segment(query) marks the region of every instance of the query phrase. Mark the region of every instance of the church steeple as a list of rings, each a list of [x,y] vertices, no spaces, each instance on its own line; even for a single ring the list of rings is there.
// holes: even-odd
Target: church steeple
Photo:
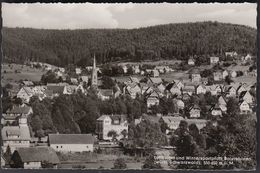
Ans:
[[[97,75],[96,62],[95,53],[94,55],[93,64],[92,73],[91,82],[91,86],[95,86],[96,88],[97,84]]]

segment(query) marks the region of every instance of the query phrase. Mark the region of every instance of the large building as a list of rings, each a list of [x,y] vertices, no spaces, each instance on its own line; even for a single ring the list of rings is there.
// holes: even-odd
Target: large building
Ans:
[[[5,152],[7,150],[5,149],[9,146],[12,152],[18,148],[25,147],[30,147],[30,143],[31,139],[30,131],[27,122],[27,117],[23,116],[19,118],[19,125],[17,126],[5,126],[3,127],[1,132],[3,145],[2,144],[2,148]]]
[[[123,139],[121,138],[127,137],[128,129],[128,123],[125,115],[103,115],[97,119],[96,126],[96,132],[100,140],[112,140],[115,138],[118,140]]]
[[[49,146],[58,152],[85,152],[93,152],[94,150],[94,144],[96,140],[96,139],[93,135],[89,134],[49,134]]]
[[[49,168],[57,168],[57,167],[60,162],[58,157],[56,153],[52,148],[48,147],[30,147],[28,148],[20,148],[16,150],[15,151],[12,156],[11,159],[12,163],[11,165],[14,169],[15,168],[36,169],[48,167]]]

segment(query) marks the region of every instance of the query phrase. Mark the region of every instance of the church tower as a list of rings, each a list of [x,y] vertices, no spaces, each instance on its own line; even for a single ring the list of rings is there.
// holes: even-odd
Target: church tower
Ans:
[[[97,80],[97,76],[96,61],[95,56],[94,54],[93,65],[92,71],[91,82],[91,86],[97,87],[98,81]]]

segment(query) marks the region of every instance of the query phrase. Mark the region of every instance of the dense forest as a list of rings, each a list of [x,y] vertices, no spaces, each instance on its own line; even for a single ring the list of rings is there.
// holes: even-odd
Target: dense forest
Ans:
[[[20,28],[3,28],[3,45],[4,61],[13,61],[21,63],[25,61],[37,61],[46,62],[54,65],[63,66],[70,64],[75,64],[79,66],[91,65],[91,58],[95,52],[98,63],[102,63],[118,61],[135,61],[150,60],[173,59],[179,59],[186,60],[189,56],[198,55],[222,55],[227,51],[236,51],[241,54],[252,53],[256,53],[256,29],[245,26],[215,22],[198,22],[194,23],[168,24],[135,29],[89,29],[67,30],[52,30],[42,29]]]

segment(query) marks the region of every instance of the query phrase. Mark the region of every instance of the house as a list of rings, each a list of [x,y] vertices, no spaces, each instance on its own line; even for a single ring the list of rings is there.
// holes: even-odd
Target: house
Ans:
[[[161,92],[159,93],[164,93],[164,92],[166,88],[163,83],[160,83],[157,87],[157,89]]]
[[[184,86],[182,90],[182,94],[189,94],[190,96],[194,94],[195,92],[195,87],[192,85],[188,86],[187,84],[186,86]]]
[[[81,80],[84,82],[88,83],[89,79],[89,77],[87,76],[81,76]]]
[[[207,90],[206,89],[205,85],[201,84],[202,85],[198,85],[196,88],[196,94],[205,94]]]
[[[123,71],[125,75],[128,71],[128,67],[125,65],[121,65],[121,67],[123,70]]]
[[[179,89],[182,89],[184,86],[184,84],[182,80],[173,80],[174,84],[176,84]]]
[[[18,91],[17,96],[17,98],[21,98],[23,102],[28,103],[29,103],[30,99],[35,93],[33,90],[33,87],[29,87],[25,86],[27,87],[23,87]]]
[[[216,116],[220,116],[221,118],[222,114],[222,110],[219,105],[220,104],[215,104],[215,105],[211,107],[209,111],[211,112],[211,115]]]
[[[249,54],[248,54],[244,57],[244,61],[251,61],[252,60],[252,56]]]
[[[237,94],[236,90],[233,86],[229,86],[225,92],[226,92],[226,97],[236,97],[236,93]]]
[[[124,94],[131,95],[129,96],[133,99],[135,99],[138,94],[141,94],[141,89],[137,84],[133,83],[131,84],[130,84],[124,87],[123,92],[124,90]]]
[[[217,93],[216,86],[214,85],[209,85],[204,87],[206,87],[206,92],[210,92],[212,96],[213,95],[217,95]]]
[[[214,57],[210,57],[210,63],[211,65],[215,65],[215,64],[219,63],[219,57],[212,56]]]
[[[154,70],[151,71],[151,76],[154,77],[159,77],[160,73],[159,70],[154,69]]]
[[[251,95],[249,91],[245,91],[241,92],[241,93],[239,97],[240,102],[241,101],[245,101],[249,104],[252,104],[253,103],[253,99],[254,99],[252,95]]]
[[[52,92],[54,97],[58,96],[62,94],[66,93],[66,85],[57,84],[53,85],[54,84],[48,85],[47,83],[47,90],[48,90]]]
[[[196,83],[197,81],[197,83],[201,82],[201,76],[199,70],[196,68],[192,68],[194,69],[190,70],[190,72],[189,72],[191,77],[191,81],[194,83]]]
[[[190,100],[191,97],[192,96],[187,93],[183,93],[182,95],[182,99],[183,101],[187,101]]]
[[[2,150],[1,152],[1,168],[4,168],[6,165],[6,157],[5,159],[4,154]]]
[[[226,105],[227,103],[225,98],[221,95],[218,97],[218,104],[221,105]]]
[[[229,77],[229,74],[227,70],[225,70],[222,72],[222,76],[224,80],[228,75]]]
[[[161,123],[165,123],[170,130],[175,131],[177,128],[178,130],[179,125],[182,120],[186,120],[182,117],[180,116],[162,116],[159,121]],[[169,132],[168,128],[166,131],[166,134],[170,133]]]
[[[18,119],[21,117],[25,117],[27,118],[31,113],[32,115],[33,111],[31,107],[25,105],[23,106],[14,106],[10,109],[6,111],[7,112],[2,114],[1,124],[4,125],[9,125],[14,123],[15,122],[19,123],[18,122]]]
[[[136,84],[140,83],[140,80],[136,77],[129,77],[129,82],[132,83],[136,83]]]
[[[158,85],[162,83],[163,82],[161,78],[157,77],[149,77],[147,83],[149,85]]]
[[[80,68],[76,68],[75,71],[76,74],[78,75],[82,73],[82,70]]]
[[[218,95],[222,93],[223,89],[222,90],[223,86],[224,85],[218,84],[214,84],[216,85],[212,85],[214,86],[216,91]]]
[[[36,147],[20,148],[16,150],[15,151],[12,156],[10,160],[14,163],[11,166],[14,168],[35,169],[44,168],[47,166],[51,168],[57,168],[57,167],[60,162],[58,157],[56,153],[53,149],[49,147],[42,146],[40,147]]]
[[[189,114],[190,118],[199,118],[200,116],[201,109],[200,108],[198,105],[192,105],[189,109]]]
[[[65,68],[59,67],[58,69],[61,73],[65,73]]]
[[[247,103],[247,102],[242,100],[239,104],[240,113],[243,114],[251,113],[252,112],[252,108],[251,110],[249,103]]]
[[[157,66],[153,69],[157,70],[161,73],[167,73],[171,71],[172,70],[168,67],[170,66]]]
[[[201,82],[203,85],[207,85],[208,83],[208,78],[204,77],[206,78],[201,78]]]
[[[91,134],[49,134],[48,136],[48,140],[49,146],[55,150],[57,152],[93,152],[94,150],[94,143],[96,142],[96,138]]]
[[[112,98],[113,98],[114,94],[112,89],[99,89],[97,94],[99,99],[104,100],[102,101],[107,100],[108,100]]]
[[[70,78],[71,83],[75,85],[79,84],[78,83],[78,82],[77,78]]]
[[[239,97],[243,91],[244,92],[247,91],[244,85],[241,84],[241,85],[237,88],[236,93]]]
[[[231,70],[230,72],[229,70],[229,74],[232,78],[236,78],[237,76],[237,72],[233,70]]]
[[[113,138],[116,138],[118,140],[122,139],[123,138],[127,138],[128,130],[128,124],[127,119],[125,115],[103,115],[99,117],[96,122],[96,133],[98,137],[98,139],[103,140],[113,140]]]
[[[170,83],[167,87],[166,89],[169,91],[171,91],[169,92],[173,95],[181,95],[181,93],[182,93],[180,88],[175,84],[177,83]]]
[[[150,88],[150,86],[148,86],[148,84],[141,82],[140,84],[141,94],[144,94],[148,88]]]
[[[9,146],[12,152],[18,148],[23,147],[30,147],[30,143],[31,139],[29,127],[27,123],[27,117],[23,116],[21,117],[19,117],[19,125],[17,126],[4,126],[1,131],[2,141],[2,148],[5,152],[7,147],[8,146]]]
[[[133,65],[132,68],[134,74],[139,74],[140,73],[140,69],[139,65]]]
[[[154,105],[159,105],[159,94],[155,91],[151,92],[146,98],[147,104],[148,109],[149,108]]]
[[[223,74],[222,71],[218,70],[213,72],[213,77],[214,81],[219,81],[223,80],[222,76],[223,78]]]
[[[238,55],[237,52],[233,51],[231,52],[225,52],[225,56],[228,57],[228,56],[231,57],[236,57]]]
[[[22,84],[25,86],[33,86],[35,84],[31,81],[22,81]]]
[[[222,112],[226,112],[227,110],[227,104],[226,100],[223,96],[219,96],[218,99],[218,104]]]
[[[195,65],[195,60],[193,58],[189,58],[188,61],[188,65],[192,65],[191,66]]]
[[[174,99],[173,101],[177,106],[179,110],[183,110],[185,106],[184,102],[180,99]]]
[[[191,119],[185,119],[185,120],[188,124],[188,126],[192,124],[195,124],[199,130],[200,130],[205,127],[208,121],[204,119],[199,119],[193,118]]]

